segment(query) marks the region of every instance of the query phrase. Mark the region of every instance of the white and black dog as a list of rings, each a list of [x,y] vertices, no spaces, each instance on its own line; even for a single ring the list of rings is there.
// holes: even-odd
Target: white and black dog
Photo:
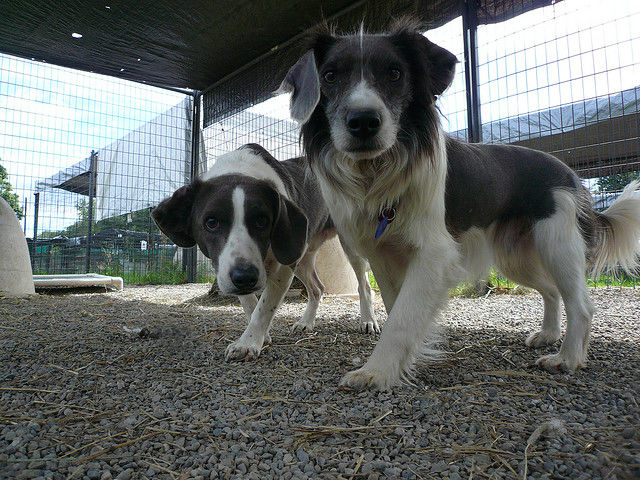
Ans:
[[[292,92],[290,112],[299,123],[306,156],[318,179],[332,218],[345,241],[370,262],[389,316],[375,349],[363,367],[346,375],[341,383],[354,388],[387,388],[409,375],[416,358],[422,354],[436,316],[446,302],[448,289],[463,278],[482,275],[492,263],[512,280],[540,291],[544,301],[543,329],[529,336],[526,343],[534,348],[556,342],[560,337],[560,298],[564,301],[567,317],[567,334],[558,353],[541,357],[537,363],[548,370],[574,370],[585,365],[593,308],[585,282],[586,271],[599,272],[618,263],[630,271],[637,266],[640,230],[640,198],[637,181],[627,187],[621,197],[603,214],[592,209],[590,194],[570,168],[549,154],[515,146],[469,144],[443,135],[435,100],[451,84],[457,59],[453,54],[426,39],[411,22],[403,21],[384,34],[337,35],[327,30],[312,34],[306,52],[287,74],[280,90]]]
[[[218,285],[223,293],[238,295],[249,322],[242,336],[227,347],[226,360],[252,359],[258,356],[264,344],[270,342],[268,331],[275,313],[291,283],[294,273],[305,286],[309,300],[303,316],[294,326],[294,330],[310,331],[314,327],[316,313],[324,288],[314,268],[317,251],[324,241],[336,235],[336,230],[330,218],[314,176],[308,173],[304,158],[296,158],[279,162],[259,145],[250,144],[219,157],[213,167],[189,185],[182,187],[153,210],[152,215],[160,229],[179,247],[191,247],[197,244],[205,255],[212,260]],[[366,273],[367,261],[342,245],[358,279],[361,311],[361,330],[366,333],[379,332],[373,311],[371,290]],[[263,292],[258,300],[255,292]]]

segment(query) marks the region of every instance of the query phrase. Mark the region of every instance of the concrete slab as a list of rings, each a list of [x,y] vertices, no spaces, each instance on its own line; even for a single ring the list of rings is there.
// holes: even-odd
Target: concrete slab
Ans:
[[[114,277],[97,274],[61,274],[57,275],[33,275],[34,284],[36,289],[80,288],[95,287],[99,287],[112,288],[118,290],[123,290],[123,279],[120,277]]]
[[[357,296],[358,288],[357,279],[344,253],[337,236],[323,243],[319,250],[316,259],[316,270],[320,279],[325,287],[325,294],[349,294]]]

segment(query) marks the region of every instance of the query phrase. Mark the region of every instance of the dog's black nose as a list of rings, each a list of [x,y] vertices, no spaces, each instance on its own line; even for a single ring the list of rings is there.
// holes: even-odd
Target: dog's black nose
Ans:
[[[371,137],[379,131],[381,124],[381,119],[378,113],[373,110],[354,110],[356,111],[351,111],[347,114],[346,123],[348,130],[353,136],[364,139]]]
[[[238,289],[243,290],[247,290],[253,288],[256,284],[258,280],[259,274],[258,270],[255,266],[249,265],[250,266],[237,267],[233,268],[230,273],[230,278],[232,282]]]

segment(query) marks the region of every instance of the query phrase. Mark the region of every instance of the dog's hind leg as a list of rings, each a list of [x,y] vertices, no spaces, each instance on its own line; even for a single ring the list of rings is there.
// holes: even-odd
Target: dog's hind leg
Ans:
[[[315,269],[315,262],[318,250],[317,248],[312,251],[307,251],[296,267],[295,274],[304,285],[307,292],[308,298],[307,306],[300,320],[293,325],[292,331],[310,332],[314,328],[317,310],[324,291],[324,286],[319,278]]]
[[[249,323],[240,338],[228,346],[225,353],[225,360],[250,360],[256,358],[259,354],[268,337],[268,331],[275,313],[290,285],[293,278],[293,270],[285,265],[276,265],[267,280],[267,286],[259,299],[250,319]]]
[[[558,353],[541,357],[537,362],[543,368],[553,371],[560,369],[572,371],[585,365],[591,324],[594,310],[586,285],[586,269],[585,244],[577,222],[575,199],[569,191],[557,190],[554,194],[556,210],[551,216],[536,223],[533,228],[534,243],[537,251],[546,270],[555,283],[564,303],[567,316],[567,329],[565,338]]]
[[[543,298],[544,306],[544,312],[542,329],[529,335],[525,341],[526,345],[533,348],[536,348],[555,343],[561,336],[560,325],[560,294],[557,289],[553,288],[548,290],[538,289]]]
[[[368,256],[368,260],[379,288],[387,313],[390,313],[394,306],[403,283],[407,267],[407,258],[395,255],[384,257],[378,254]]]
[[[347,258],[352,266],[358,282],[358,289],[361,315],[360,330],[363,333],[371,334],[380,332],[380,328],[374,314],[372,301],[373,293],[368,279],[367,272],[368,263],[364,258],[360,256],[340,237],[340,242]]]
[[[553,279],[549,275],[543,265],[540,257],[533,244],[533,240],[530,233],[518,238],[516,234],[505,234],[509,226],[507,226],[495,236],[493,246],[493,256],[497,268],[509,279],[522,285],[536,290],[542,295],[544,304],[544,312],[542,329],[531,334],[525,341],[526,345],[535,348],[555,343],[561,337],[560,326],[560,294]],[[510,240],[505,242],[505,236]]]

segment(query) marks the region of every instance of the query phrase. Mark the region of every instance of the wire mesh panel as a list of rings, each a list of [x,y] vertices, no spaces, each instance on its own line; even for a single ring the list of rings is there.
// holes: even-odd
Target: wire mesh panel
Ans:
[[[480,95],[482,106],[483,137],[485,141],[515,143],[549,151],[570,165],[584,178],[594,179],[613,174],[637,171],[640,148],[638,96],[640,92],[640,35],[637,26],[640,16],[640,3],[621,0],[606,2],[595,0],[565,0],[554,5],[529,12],[501,24],[480,26],[478,30],[480,69]]]
[[[123,275],[127,281],[144,281],[161,272],[170,277],[182,275],[182,267],[174,262],[176,247],[163,240],[149,214],[153,206],[190,179],[193,100],[192,96],[125,81],[0,54],[0,173],[6,172],[6,183],[10,184],[29,244],[35,273],[83,273],[87,271]]]
[[[596,208],[603,209],[611,204],[625,184],[638,177],[640,146],[640,32],[637,28],[640,17],[640,3],[623,0],[564,0],[553,5],[531,11],[502,23],[478,26],[478,47],[482,132],[484,141],[517,144],[550,152],[575,169],[594,194]]]

